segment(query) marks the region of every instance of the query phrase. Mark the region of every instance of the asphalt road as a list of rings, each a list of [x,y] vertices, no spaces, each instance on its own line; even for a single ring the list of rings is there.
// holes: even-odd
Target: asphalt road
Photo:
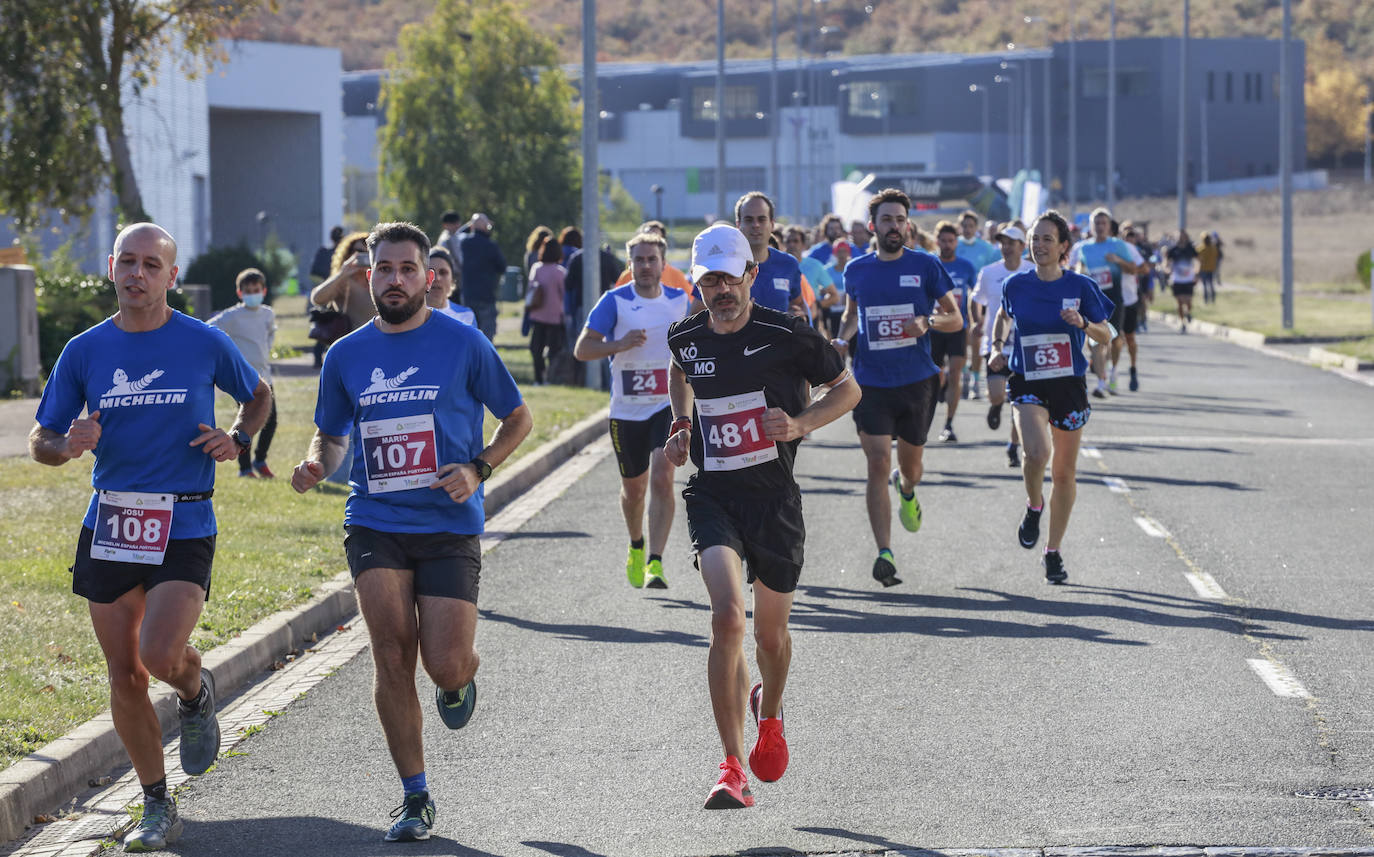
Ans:
[[[756,808],[707,814],[700,809],[721,757],[704,685],[708,616],[703,588],[691,568],[680,505],[666,566],[671,589],[635,592],[625,583],[615,464],[609,457],[487,557],[481,599],[479,705],[471,726],[453,734],[437,722],[422,678],[430,784],[438,804],[438,826],[430,843],[385,847],[380,839],[401,792],[371,707],[371,662],[365,653],[308,694],[180,796],[188,831],[176,853],[203,856],[288,851],[297,857],[390,853],[534,855],[697,855],[1093,845],[1374,847],[1370,805],[1299,798],[1294,792],[1337,786],[1374,788],[1374,589],[1374,389],[1241,348],[1161,331],[1142,337],[1142,389],[1097,407],[1085,435],[1078,500],[1064,550],[1071,586],[1045,586],[1037,556],[1014,541],[1024,494],[978,404],[965,402],[956,422],[961,443],[928,447],[921,533],[893,529],[902,586],[883,591],[868,577],[874,551],[863,506],[863,462],[848,418],[813,436],[798,456],[808,524],[807,561],[793,618],[794,663],[785,701],[792,762],[782,782],[754,785]],[[1277,696],[1249,662],[1285,672],[1308,696]]]

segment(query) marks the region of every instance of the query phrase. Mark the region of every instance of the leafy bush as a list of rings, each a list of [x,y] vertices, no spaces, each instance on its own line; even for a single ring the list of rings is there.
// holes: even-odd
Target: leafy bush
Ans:
[[[1371,286],[1371,250],[1366,250],[1357,258],[1356,265],[1357,276],[1361,286],[1367,288]]]
[[[243,243],[232,247],[210,248],[192,261],[182,273],[182,282],[189,284],[205,284],[210,286],[212,310],[217,311],[231,306],[237,303],[235,280],[240,272],[249,267],[261,269],[269,278],[269,290],[278,283],[271,281],[272,274],[262,260]]]

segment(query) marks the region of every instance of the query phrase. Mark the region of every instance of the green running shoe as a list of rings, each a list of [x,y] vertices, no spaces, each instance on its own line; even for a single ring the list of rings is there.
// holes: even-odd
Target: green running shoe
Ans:
[[[477,694],[474,679],[456,691],[447,692],[436,686],[436,703],[441,719],[449,729],[461,729],[469,722],[475,709]]]
[[[126,835],[123,841],[124,849],[129,852],[147,852],[164,850],[167,845],[176,841],[183,832],[183,824],[180,818],[174,796],[169,795],[165,801],[146,797],[141,819],[136,828]]]
[[[428,840],[435,820],[436,807],[426,790],[406,795],[403,804],[392,811],[391,817],[397,819],[391,826],[383,839],[388,842]]]
[[[906,530],[913,533],[918,532],[922,524],[922,510],[919,502],[916,498],[914,488],[909,498],[902,493],[900,473],[898,469],[893,469],[890,480],[898,495],[899,501],[899,519]]]
[[[657,559],[650,560],[646,568],[645,577],[645,588],[662,589],[668,588],[661,561]]]
[[[630,547],[626,567],[626,572],[630,585],[636,588],[642,588],[645,582],[646,558],[645,549]]]

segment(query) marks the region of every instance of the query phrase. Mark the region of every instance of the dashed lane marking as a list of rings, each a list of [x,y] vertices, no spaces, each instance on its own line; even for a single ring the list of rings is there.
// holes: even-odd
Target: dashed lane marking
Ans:
[[[1211,600],[1227,600],[1229,596],[1208,572],[1197,570],[1184,571],[1184,576],[1193,587],[1199,597]]]
[[[1136,515],[1134,518],[1135,523],[1149,536],[1157,538],[1168,538],[1170,535],[1169,531],[1160,524],[1149,517],[1144,515]]]
[[[1101,459],[1101,452],[1096,447],[1090,446],[1083,446],[1080,450],[1080,455],[1085,458],[1092,459]]]
[[[1289,670],[1281,664],[1271,660],[1259,658],[1254,658],[1247,661],[1252,670],[1259,676],[1276,696],[1290,698],[1311,698],[1311,694],[1307,690]]]
[[[1118,477],[1110,476],[1103,476],[1102,482],[1112,493],[1123,494],[1128,494],[1131,489],[1124,480]]]

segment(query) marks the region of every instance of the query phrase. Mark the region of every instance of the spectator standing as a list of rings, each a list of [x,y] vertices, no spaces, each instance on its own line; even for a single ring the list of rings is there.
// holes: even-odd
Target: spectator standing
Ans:
[[[266,305],[267,287],[266,277],[261,270],[249,267],[236,276],[236,291],[241,302],[209,319],[209,325],[219,329],[229,336],[244,358],[257,372],[272,394],[271,406],[266,422],[257,435],[256,450],[253,455],[246,446],[238,452],[239,477],[275,478],[266,461],[277,424],[277,410],[271,375],[270,356],[276,329],[274,313],[271,307]]]
[[[567,226],[558,234],[558,241],[562,249],[564,267],[570,269],[570,261],[572,254],[583,248],[583,236],[579,229],[573,226]]]
[[[312,285],[318,285],[328,278],[332,272],[331,263],[338,246],[344,235],[343,227],[337,225],[331,228],[329,235],[329,244],[320,246],[315,253],[310,270],[310,274]]]
[[[1214,233],[1204,233],[1202,247],[1198,249],[1198,276],[1203,288],[1204,303],[1209,304],[1215,302],[1215,285],[1214,278],[1220,262],[1220,256],[1219,247],[1214,238]]]
[[[478,328],[489,340],[493,340],[496,330],[497,309],[496,304],[498,282],[506,269],[506,261],[500,249],[490,236],[493,226],[492,222],[484,213],[474,213],[469,223],[469,230],[459,241],[459,262],[464,300],[476,315]]]
[[[554,236],[552,230],[547,226],[539,225],[532,230],[526,239],[524,263],[521,271],[529,271],[539,259],[539,253],[544,239]]]
[[[444,249],[454,262],[453,273],[453,290],[461,295],[462,282],[461,273],[461,250],[459,244],[462,232],[462,219],[456,210],[445,211],[441,218],[442,229],[434,247]]]
[[[559,262],[562,257],[562,249],[556,240],[547,237],[541,247],[539,259],[529,272],[530,285],[526,301],[531,329],[529,347],[533,360],[534,381],[538,386],[545,383],[545,354],[550,362],[563,351],[566,343],[563,308],[566,271]]]

